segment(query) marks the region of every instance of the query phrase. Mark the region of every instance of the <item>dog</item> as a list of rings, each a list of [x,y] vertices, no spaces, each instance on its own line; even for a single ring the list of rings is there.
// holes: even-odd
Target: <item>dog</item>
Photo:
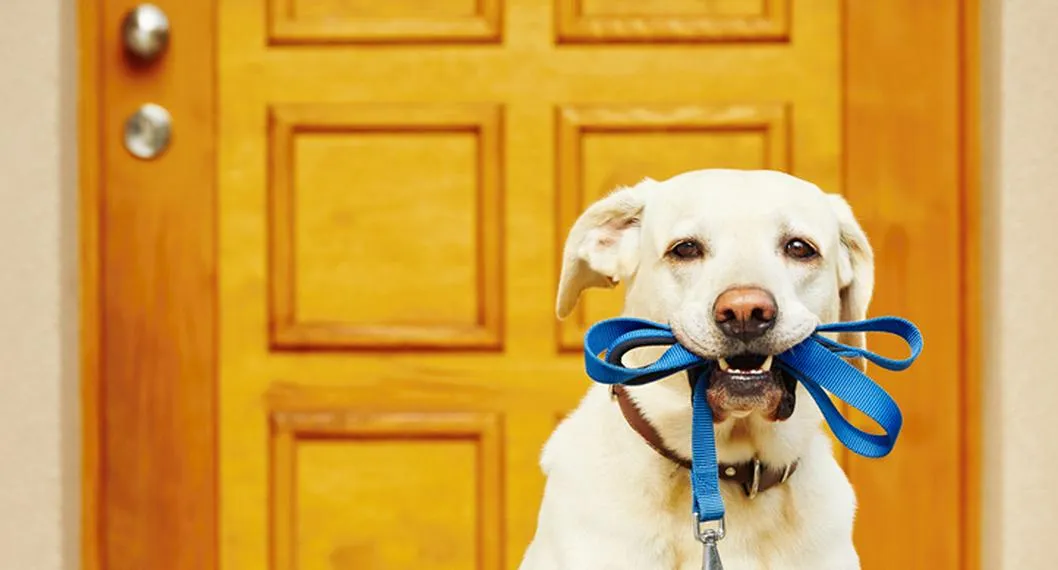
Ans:
[[[698,355],[718,362],[709,380],[707,400],[713,412],[722,499],[726,508],[726,535],[718,546],[726,570],[854,570],[861,567],[852,536],[857,497],[837,462],[819,410],[805,389],[771,364],[774,357],[809,337],[820,323],[864,319],[873,292],[874,264],[871,247],[847,200],[809,182],[778,171],[709,169],[687,172],[662,181],[646,179],[633,186],[619,188],[588,207],[570,229],[564,249],[556,306],[559,318],[568,317],[586,288],[626,286],[623,315],[669,324],[679,343]],[[648,385],[617,388],[594,385],[571,414],[559,424],[543,448],[540,463],[546,482],[535,532],[519,570],[699,570],[703,565],[703,546],[695,537],[688,466],[691,450],[690,386],[685,372]],[[655,360],[664,348],[642,347],[625,355],[626,366],[642,366]],[[843,343],[865,347],[863,333],[828,335]]]

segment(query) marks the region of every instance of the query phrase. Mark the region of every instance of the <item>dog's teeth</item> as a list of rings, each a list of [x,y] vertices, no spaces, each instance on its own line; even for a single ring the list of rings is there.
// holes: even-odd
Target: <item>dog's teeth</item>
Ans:
[[[769,355],[764,362],[761,367],[762,372],[763,371],[770,371],[772,364],[773,360],[773,356]]]
[[[718,364],[721,370],[726,371],[730,369],[728,362],[723,358],[719,358],[718,360]]]

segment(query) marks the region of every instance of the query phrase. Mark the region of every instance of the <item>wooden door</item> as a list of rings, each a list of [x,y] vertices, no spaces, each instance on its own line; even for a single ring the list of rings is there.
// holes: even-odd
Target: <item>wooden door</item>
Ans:
[[[100,568],[275,570],[438,568],[455,570],[515,568],[534,530],[543,479],[536,464],[543,441],[588,387],[578,349],[585,326],[619,310],[617,293],[593,291],[572,319],[557,324],[553,308],[561,240],[579,211],[616,184],[710,166],[785,169],[850,198],[880,253],[875,313],[906,314],[925,328],[928,350],[913,373],[884,379],[904,408],[908,426],[896,453],[882,462],[841,456],[861,498],[856,539],[866,568],[964,568],[972,537],[968,371],[965,360],[967,288],[966,196],[962,176],[964,17],[957,3],[724,0],[637,1],[565,0],[243,0],[159,2],[173,20],[173,46],[157,64],[133,67],[121,57],[117,29],[128,0],[84,0],[84,213],[86,328],[86,559]],[[123,151],[118,134],[127,113],[147,99],[170,108],[176,125],[172,148],[156,161],[138,161]]]

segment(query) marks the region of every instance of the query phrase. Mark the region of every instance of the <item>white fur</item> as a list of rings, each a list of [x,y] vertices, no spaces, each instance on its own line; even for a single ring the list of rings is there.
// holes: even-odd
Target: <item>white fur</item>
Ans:
[[[622,188],[588,208],[569,232],[556,304],[560,318],[569,314],[583,289],[627,283],[624,314],[670,324],[682,343],[706,357],[732,354],[732,343],[715,326],[711,309],[717,296],[731,286],[759,286],[773,293],[780,310],[774,328],[750,348],[776,354],[803,340],[820,323],[864,318],[873,286],[873,257],[869,244],[845,201],[793,176],[771,171],[704,170],[691,172],[660,182],[647,179],[632,188]],[[546,443],[541,462],[547,481],[535,536],[524,557],[520,570],[689,570],[702,568],[702,545],[693,537],[689,473],[658,455],[628,425],[605,387],[595,386]],[[776,423],[756,414],[740,419],[730,418],[715,426],[719,461],[732,464],[756,458],[777,466],[799,460],[799,467],[787,482],[748,500],[736,485],[721,483],[727,514],[727,536],[719,545],[726,570],[856,570],[860,564],[851,540],[856,496],[835,458],[818,409],[803,387],[798,386],[796,408],[790,419]],[[631,391],[638,405],[671,448],[690,457],[691,415],[687,378],[682,374]],[[707,245],[703,260],[675,263],[665,255],[673,241],[694,237]],[[799,262],[784,255],[782,246],[791,236],[810,240],[822,254],[816,263]],[[630,365],[643,364],[658,354],[656,349],[642,349],[625,357]],[[842,340],[863,345],[862,336]]]

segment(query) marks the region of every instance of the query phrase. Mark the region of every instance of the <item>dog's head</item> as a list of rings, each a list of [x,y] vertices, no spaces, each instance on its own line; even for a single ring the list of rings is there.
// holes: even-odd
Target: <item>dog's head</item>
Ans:
[[[774,171],[703,170],[686,173],[661,182],[648,179],[632,187],[621,188],[587,208],[571,229],[565,247],[557,304],[559,318],[570,314],[584,288],[614,286],[620,281],[626,284],[625,314],[669,324],[680,343],[701,356],[719,362],[711,378],[708,398],[717,420],[759,413],[771,420],[784,420],[793,412],[795,382],[772,365],[772,358],[808,337],[821,322],[864,319],[873,289],[873,253],[846,200],[801,179]],[[845,336],[841,341],[863,347],[863,334]]]

